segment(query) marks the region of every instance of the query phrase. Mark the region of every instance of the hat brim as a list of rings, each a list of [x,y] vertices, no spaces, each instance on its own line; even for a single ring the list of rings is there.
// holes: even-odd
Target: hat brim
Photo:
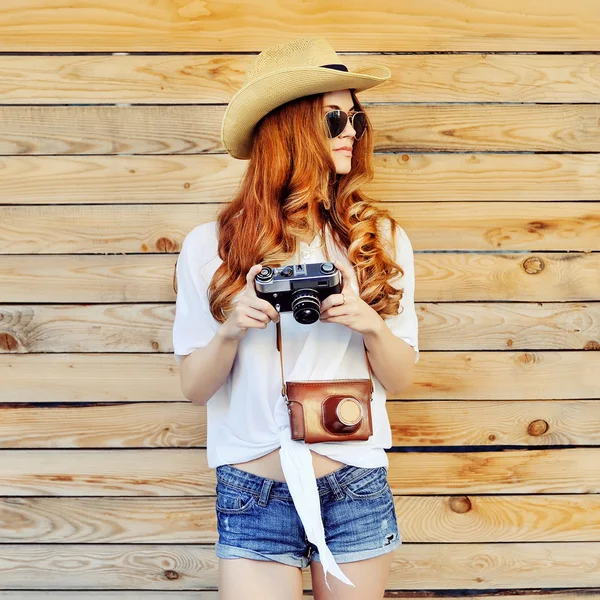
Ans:
[[[223,118],[221,130],[221,140],[225,148],[234,158],[250,159],[252,133],[257,123],[273,109],[292,100],[308,95],[346,89],[354,89],[357,93],[383,83],[391,77],[391,71],[384,65],[369,67],[353,72],[340,71],[324,67],[299,67],[284,69],[260,77],[243,86],[232,98],[227,107]]]

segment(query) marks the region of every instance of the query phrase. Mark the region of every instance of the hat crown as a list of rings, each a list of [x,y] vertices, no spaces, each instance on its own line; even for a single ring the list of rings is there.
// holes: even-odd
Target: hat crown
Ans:
[[[243,82],[245,84],[262,76],[279,70],[293,68],[319,67],[327,64],[340,63],[340,59],[333,48],[325,38],[316,36],[308,36],[270,47],[259,54],[251,64],[244,77]]]

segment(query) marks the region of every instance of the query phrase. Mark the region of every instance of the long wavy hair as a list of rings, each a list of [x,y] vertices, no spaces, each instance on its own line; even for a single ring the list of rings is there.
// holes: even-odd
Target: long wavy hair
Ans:
[[[232,307],[234,297],[245,288],[247,271],[255,264],[274,267],[281,266],[296,253],[298,238],[310,231],[319,233],[325,241],[325,229],[329,226],[335,244],[344,250],[356,273],[360,295],[382,318],[397,314],[403,290],[393,286],[389,281],[405,273],[386,250],[380,227],[387,219],[393,245],[396,236],[395,220],[387,209],[380,208],[359,189],[373,178],[372,156],[373,144],[371,125],[367,116],[367,128],[360,140],[354,142],[351,171],[347,174],[338,175],[330,153],[327,128],[322,112],[323,93],[298,98],[275,109],[262,118],[256,127],[249,165],[232,200],[221,209],[217,216],[218,253],[222,263],[215,272],[208,289],[210,311],[216,321],[223,323]],[[355,110],[363,110],[355,92],[351,90]],[[330,258],[325,246],[325,256]]]

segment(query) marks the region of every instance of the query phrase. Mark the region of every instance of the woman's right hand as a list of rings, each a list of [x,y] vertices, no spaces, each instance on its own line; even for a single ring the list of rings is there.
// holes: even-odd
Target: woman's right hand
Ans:
[[[280,317],[276,309],[266,300],[259,298],[256,293],[254,282],[256,275],[262,270],[262,265],[258,264],[251,267],[246,276],[246,287],[239,296],[238,301],[234,304],[234,308],[219,330],[222,335],[228,339],[240,340],[245,334],[248,328],[258,328],[265,329],[270,321],[278,322]]]

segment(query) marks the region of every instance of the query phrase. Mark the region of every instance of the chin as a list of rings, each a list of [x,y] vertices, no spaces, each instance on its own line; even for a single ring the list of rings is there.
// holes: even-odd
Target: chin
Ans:
[[[350,172],[352,165],[351,166],[351,161],[347,161],[347,162],[339,164],[336,161],[336,173],[339,174],[344,174],[344,175]]]
[[[351,169],[351,166],[347,166],[343,167],[336,167],[336,173],[339,175],[344,175],[349,173]]]

